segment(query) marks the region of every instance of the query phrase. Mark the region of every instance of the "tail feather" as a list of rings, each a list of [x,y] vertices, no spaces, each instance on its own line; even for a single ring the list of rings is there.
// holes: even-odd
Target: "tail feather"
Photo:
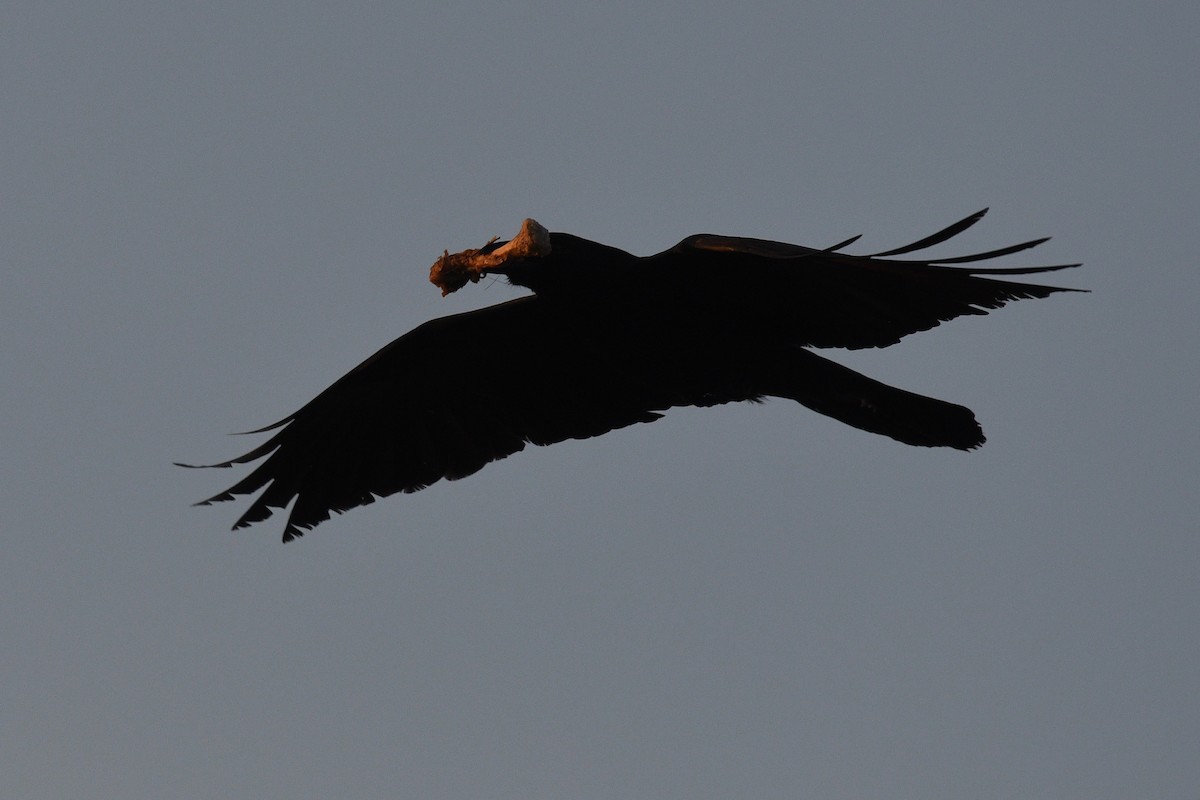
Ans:
[[[962,406],[895,388],[867,377],[805,349],[797,348],[782,377],[781,385],[768,393],[794,400],[812,410],[862,430],[886,436],[909,445],[932,447],[951,447],[963,450],[973,450],[985,443],[985,436],[972,411]]]

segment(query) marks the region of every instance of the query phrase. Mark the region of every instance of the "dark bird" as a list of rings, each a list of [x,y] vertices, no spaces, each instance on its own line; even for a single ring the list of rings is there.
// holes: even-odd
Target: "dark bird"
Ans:
[[[987,209],[909,245],[861,257],[839,252],[859,236],[822,250],[753,238],[698,234],[654,256],[641,257],[566,233],[552,233],[528,219],[515,239],[440,257],[429,277],[446,295],[486,275],[501,275],[534,295],[427,322],[384,347],[293,414],[253,433],[275,432],[268,441],[239,457],[210,467],[226,467],[266,459],[231,488],[198,504],[205,505],[264,490],[232,527],[242,528],[266,519],[294,500],[283,534],[285,543],[338,513],[392,494],[419,491],[440,479],[461,479],[526,447],[597,436],[635,423],[653,422],[668,408],[787,398],[854,427],[913,445],[974,449],[986,440],[971,410],[883,384],[815,354],[810,348],[879,348],[962,315],[982,315],[1011,301],[1075,290],[1011,281],[1009,277],[1071,268],[1077,264],[988,269],[965,266],[1026,250],[1046,238],[952,259],[896,259],[943,242],[977,223]]]

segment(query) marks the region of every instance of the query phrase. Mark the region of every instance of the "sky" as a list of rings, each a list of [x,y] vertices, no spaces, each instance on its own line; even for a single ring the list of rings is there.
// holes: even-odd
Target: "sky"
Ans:
[[[0,543],[0,797],[115,798],[1195,798],[1200,790],[1200,527],[1197,523],[1200,269],[1195,260],[1200,10],[1194,3],[832,3],[218,3],[13,3],[0,10]],[[259,439],[225,436],[282,418],[379,347],[425,320],[518,297],[518,290],[489,281],[444,299],[426,278],[435,257],[516,232],[523,217],[645,256],[700,231],[827,246],[861,232],[857,253],[903,245],[988,205],[988,218],[938,253],[948,256],[1053,234],[1037,252],[1008,263],[1085,263],[1055,280],[1092,291],[1015,304],[987,317],[959,320],[885,350],[836,356],[877,379],[972,407],[990,440],[976,453],[912,448],[846,427],[786,401],[673,412],[654,424],[522,453],[466,479],[348,513],[285,546],[281,520],[230,533],[242,504],[192,508],[235,477],[171,466],[230,458]]]

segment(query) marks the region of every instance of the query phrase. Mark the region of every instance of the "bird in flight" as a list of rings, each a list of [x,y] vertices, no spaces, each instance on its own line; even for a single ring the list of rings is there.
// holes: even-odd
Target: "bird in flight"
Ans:
[[[1046,238],[952,258],[896,258],[940,244],[978,222],[986,209],[909,245],[858,257],[840,252],[859,236],[822,250],[754,238],[697,234],[656,255],[640,258],[616,248],[545,228],[527,218],[515,239],[440,257],[429,277],[446,295],[492,274],[533,291],[533,295],[426,322],[379,350],[296,412],[256,432],[274,435],[243,456],[206,467],[225,468],[263,460],[233,487],[197,504],[206,505],[261,491],[233,529],[258,523],[292,503],[281,539],[286,543],[337,514],[399,492],[416,492],[441,479],[458,480],[526,447],[592,437],[637,423],[653,422],[667,409],[783,397],[859,429],[912,445],[971,450],[986,440],[972,412],[965,407],[885,385],[822,357],[814,348],[882,348],[959,316],[984,314],[1011,301],[1077,290],[1017,282],[1012,277],[1070,268],[1078,264],[979,269],[975,264],[1035,247]]]

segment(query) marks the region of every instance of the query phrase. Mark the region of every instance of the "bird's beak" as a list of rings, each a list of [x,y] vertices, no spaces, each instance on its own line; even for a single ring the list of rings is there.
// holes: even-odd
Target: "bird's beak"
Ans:
[[[510,258],[523,257],[538,257],[548,255],[551,250],[549,232],[535,220],[528,218],[523,221],[520,231],[516,237],[504,245],[492,252],[489,256],[497,259],[497,265]]]
[[[547,256],[551,251],[549,232],[535,220],[527,218],[523,222],[519,233],[512,240],[489,252],[484,252],[486,248],[466,250],[455,254],[444,253],[431,268],[430,281],[441,289],[444,296],[457,290],[469,282],[477,282],[482,274],[489,272],[502,272],[504,263],[512,259]]]

